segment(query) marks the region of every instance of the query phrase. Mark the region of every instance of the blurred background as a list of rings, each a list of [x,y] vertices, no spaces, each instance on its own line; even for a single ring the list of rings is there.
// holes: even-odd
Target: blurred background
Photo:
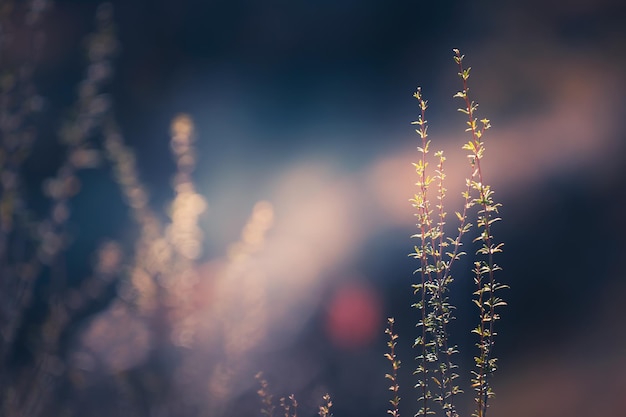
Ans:
[[[494,234],[505,243],[500,280],[509,285],[494,351],[501,366],[492,381],[496,393],[490,416],[622,416],[626,407],[625,257],[626,125],[626,6],[619,0],[439,1],[179,1],[1,0],[0,5],[0,129],[1,139],[0,340],[2,416],[260,416],[257,375],[261,370],[275,398],[295,393],[301,417],[316,414],[324,392],[332,395],[334,416],[385,415],[388,403],[385,319],[394,315],[399,339],[401,414],[417,412],[412,344],[417,317],[411,287],[418,262],[408,256],[414,246],[415,220],[409,200],[415,191],[418,136],[410,124],[420,111],[412,94],[419,85],[429,103],[427,114],[432,149],[443,149],[447,158],[448,214],[458,209],[468,168],[461,146],[467,139],[454,93],[461,88],[451,50],[459,47],[472,71],[470,96],[480,104],[478,116],[493,121],[485,137],[485,175],[503,206]],[[472,414],[472,394],[468,384],[476,340],[469,332],[476,324],[470,256],[459,261],[450,298],[457,307],[451,338],[459,347],[460,382],[465,391],[457,405],[464,415]]]

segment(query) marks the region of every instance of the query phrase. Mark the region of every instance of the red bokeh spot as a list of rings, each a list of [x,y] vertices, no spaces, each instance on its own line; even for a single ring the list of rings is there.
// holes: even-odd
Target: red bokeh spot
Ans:
[[[381,317],[381,304],[379,296],[367,285],[360,283],[350,283],[339,288],[333,295],[327,307],[326,326],[326,331],[329,338],[335,345],[342,348],[351,349],[362,347],[372,342],[376,337],[380,329]]]

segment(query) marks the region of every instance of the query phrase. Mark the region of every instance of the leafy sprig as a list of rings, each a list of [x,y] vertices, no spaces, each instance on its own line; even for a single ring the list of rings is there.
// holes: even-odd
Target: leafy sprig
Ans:
[[[426,415],[434,413],[430,402],[437,402],[449,417],[458,416],[454,402],[454,396],[462,391],[454,382],[458,375],[455,370],[458,366],[453,362],[453,355],[459,352],[455,346],[449,344],[448,326],[454,318],[453,314],[454,306],[450,303],[447,294],[453,279],[451,272],[451,265],[465,253],[459,251],[462,236],[471,226],[465,223],[465,212],[459,216],[462,220],[462,226],[458,228],[458,235],[454,238],[446,237],[444,228],[447,214],[444,210],[444,199],[446,195],[444,165],[446,159],[441,150],[434,153],[437,163],[436,168],[431,176],[428,170],[429,164],[428,155],[430,151],[425,113],[428,106],[422,95],[420,87],[413,95],[419,102],[420,114],[412,124],[419,126],[416,130],[421,140],[421,144],[418,148],[420,160],[413,164],[418,178],[416,185],[419,190],[410,201],[416,210],[418,232],[411,237],[419,240],[411,256],[420,260],[420,266],[415,272],[420,274],[420,282],[413,285],[414,292],[418,297],[418,301],[412,305],[421,312],[417,325],[421,330],[421,334],[415,339],[414,347],[420,349],[417,358],[419,364],[414,372],[419,377],[415,387],[420,391],[418,399],[420,406],[417,415]],[[437,203],[433,206],[430,202],[432,192],[436,193]],[[433,184],[435,189],[431,191]]]
[[[489,119],[476,120],[478,104],[470,99],[468,81],[471,69],[463,66],[463,57],[458,49],[453,49],[463,88],[453,96],[462,99],[465,104],[458,110],[467,116],[467,131],[472,136],[461,148],[466,151],[471,170],[466,181],[466,189],[461,193],[464,200],[462,211],[454,213],[459,223],[454,237],[446,236],[446,217],[444,199],[446,195],[444,166],[445,158],[441,150],[434,153],[435,169],[430,169],[430,144],[426,115],[427,103],[419,87],[414,94],[420,110],[417,120],[412,123],[421,141],[417,148],[420,155],[419,161],[413,164],[417,177],[417,191],[410,200],[415,210],[417,233],[411,237],[418,240],[410,256],[420,261],[414,273],[420,276],[419,282],[412,285],[417,300],[412,306],[420,311],[416,326],[420,329],[413,345],[418,351],[416,368],[418,397],[419,406],[416,416],[438,414],[436,407],[448,417],[458,417],[454,399],[462,390],[454,383],[458,376],[453,358],[458,351],[456,346],[450,343],[448,329],[455,308],[450,302],[447,294],[453,281],[452,265],[466,253],[461,250],[462,238],[475,226],[469,221],[470,211],[476,211],[476,228],[478,235],[472,242],[479,242],[473,269],[475,288],[473,301],[479,309],[479,324],[471,332],[478,335],[478,349],[471,381],[475,396],[476,407],[472,416],[485,417],[489,400],[493,395],[488,377],[495,371],[497,359],[492,354],[495,334],[494,323],[500,318],[496,310],[507,303],[495,293],[509,287],[497,281],[495,273],[501,269],[494,261],[494,255],[502,251],[503,244],[496,241],[492,234],[492,225],[500,220],[498,210],[501,205],[494,200],[494,191],[484,181],[481,161],[485,153],[483,136],[491,126]],[[395,364],[395,338],[387,343],[391,351],[384,356]],[[396,376],[387,373],[386,377],[392,381],[392,391],[396,383]],[[390,414],[397,412],[397,403],[392,400]],[[391,318],[386,332],[393,337]]]
[[[401,365],[401,361],[397,359],[395,351],[397,343],[398,335],[393,331],[394,319],[389,317],[387,320],[388,324],[386,328],[385,333],[389,335],[389,339],[387,345],[390,351],[384,355],[391,362],[391,373],[385,375],[385,378],[389,379],[391,384],[389,390],[393,392],[393,396],[389,401],[392,407],[392,408],[386,411],[393,417],[400,417],[399,408],[400,399],[399,395],[398,372]]]
[[[494,201],[492,188],[484,182],[481,161],[485,152],[483,137],[485,133],[491,126],[490,121],[484,118],[478,121],[475,115],[479,104],[470,99],[468,81],[472,67],[465,68],[463,64],[464,57],[458,49],[454,49],[454,58],[459,70],[458,75],[462,82],[462,89],[453,96],[462,100],[465,105],[457,110],[467,115],[466,130],[471,136],[470,140],[462,146],[468,153],[468,159],[473,172],[466,182],[474,194],[469,203],[469,207],[478,206],[477,226],[480,234],[473,242],[480,242],[481,246],[476,252],[480,259],[474,262],[474,281],[476,288],[474,302],[479,310],[479,325],[471,331],[479,336],[477,344],[479,354],[474,358],[476,370],[472,371],[472,387],[476,393],[476,409],[472,415],[476,417],[484,417],[487,411],[488,400],[494,396],[488,377],[496,370],[497,358],[493,357],[492,351],[496,334],[493,324],[500,318],[495,309],[506,305],[505,301],[496,295],[497,292],[509,287],[497,281],[495,273],[501,269],[494,261],[494,254],[502,252],[503,243],[496,242],[492,234],[492,225],[501,220],[498,216],[498,210],[501,204]]]

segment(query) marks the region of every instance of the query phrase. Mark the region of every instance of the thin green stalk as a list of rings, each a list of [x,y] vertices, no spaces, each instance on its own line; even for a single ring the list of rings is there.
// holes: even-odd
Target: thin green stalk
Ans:
[[[444,157],[441,151],[435,152],[438,162],[433,178],[427,173],[429,145],[425,112],[427,104],[418,88],[414,96],[419,102],[421,112],[414,124],[420,128],[416,130],[421,139],[421,145],[418,149],[421,155],[419,162],[414,164],[418,178],[418,192],[411,201],[417,212],[419,233],[411,237],[421,239],[412,256],[420,260],[420,266],[416,272],[420,271],[421,283],[413,285],[415,292],[421,292],[419,302],[413,305],[421,310],[421,318],[417,325],[422,328],[421,336],[417,338],[414,347],[420,346],[421,352],[417,358],[420,362],[415,374],[421,375],[415,387],[422,389],[418,401],[422,404],[417,415],[424,415],[433,413],[428,401],[432,400],[440,404],[448,416],[457,416],[454,404],[454,396],[461,391],[452,382],[459,376],[453,371],[457,366],[451,361],[451,356],[457,352],[455,347],[449,347],[447,324],[454,318],[450,312],[455,308],[449,303],[445,294],[453,280],[450,271],[451,263],[463,254],[459,252],[461,236],[467,229],[464,217],[456,239],[446,238],[444,229],[446,215],[443,204],[446,190],[444,186]],[[429,186],[436,181],[437,194],[436,215],[430,206]],[[449,262],[444,260],[444,251],[451,243],[454,247],[452,253],[446,253],[450,258]],[[438,393],[435,397],[429,388],[431,381],[436,385]]]
[[[481,119],[482,127],[479,128],[475,114],[478,104],[470,100],[468,83],[471,67],[465,69],[463,65],[463,58],[458,49],[454,49],[454,59],[458,66],[463,89],[454,95],[464,101],[465,107],[458,110],[468,115],[467,130],[471,135],[471,140],[464,145],[463,149],[470,151],[469,158],[472,169],[472,179],[468,181],[474,191],[478,191],[478,197],[471,200],[471,204],[479,206],[477,226],[481,231],[479,236],[474,241],[482,241],[482,246],[476,253],[485,256],[486,260],[476,261],[474,270],[477,289],[474,293],[477,297],[474,301],[478,307],[480,320],[477,328],[472,331],[479,336],[478,348],[480,356],[475,358],[475,363],[478,370],[473,372],[472,386],[477,391],[476,402],[476,409],[473,415],[477,417],[485,417],[488,405],[488,400],[494,395],[487,378],[496,368],[496,359],[492,357],[492,350],[494,342],[494,322],[500,318],[495,312],[495,308],[506,304],[503,300],[495,296],[495,291],[507,287],[496,281],[495,272],[501,268],[493,262],[493,254],[502,251],[502,243],[495,244],[491,230],[491,225],[501,219],[493,215],[498,213],[499,204],[493,202],[493,192],[489,186],[484,183],[481,162],[485,150],[482,138],[486,130],[490,128],[490,123],[488,119]]]
[[[415,247],[414,256],[420,259],[420,266],[419,270],[421,281],[419,285],[414,286],[416,292],[421,290],[421,300],[413,306],[420,309],[421,318],[418,324],[421,328],[421,336],[416,339],[414,347],[420,346],[421,352],[418,357],[420,364],[414,373],[420,375],[416,387],[421,389],[421,394],[418,401],[422,403],[417,415],[425,415],[429,413],[428,401],[431,395],[428,389],[428,376],[429,372],[427,347],[430,345],[427,341],[427,331],[426,286],[432,279],[428,264],[427,238],[430,233],[429,206],[427,195],[429,180],[426,176],[426,168],[428,164],[426,157],[429,145],[425,112],[427,108],[427,103],[422,97],[420,87],[413,96],[419,101],[421,113],[416,121],[411,123],[420,126],[416,131],[421,139],[421,147],[417,147],[421,154],[421,160],[414,166],[418,175],[419,194],[416,194],[412,200],[413,205],[417,210],[418,225],[420,233],[414,236],[420,238],[420,245]]]
[[[392,407],[392,408],[386,411],[393,417],[400,417],[399,406],[400,399],[399,394],[398,371],[401,365],[401,361],[397,359],[395,351],[397,343],[398,335],[393,331],[394,319],[392,318],[388,318],[388,324],[385,333],[389,335],[389,341],[386,343],[390,351],[384,355],[391,363],[391,373],[384,376],[390,380],[390,384],[389,390],[393,392],[393,397],[389,401]]]

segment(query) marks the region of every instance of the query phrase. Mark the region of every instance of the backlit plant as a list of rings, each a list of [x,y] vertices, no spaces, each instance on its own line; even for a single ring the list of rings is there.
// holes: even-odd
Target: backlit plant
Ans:
[[[414,124],[421,141],[418,147],[420,158],[414,165],[417,176],[417,191],[410,201],[415,209],[418,232],[412,236],[418,241],[411,256],[420,262],[415,274],[419,276],[419,281],[413,285],[417,300],[413,305],[419,312],[417,326],[419,330],[413,346],[418,352],[415,373],[418,378],[416,385],[419,408],[416,415],[438,414],[438,410],[448,417],[459,416],[454,398],[462,391],[456,383],[458,375],[454,357],[458,347],[450,342],[449,329],[455,307],[449,301],[448,292],[453,281],[452,266],[465,252],[461,251],[463,236],[475,228],[478,236],[472,241],[479,244],[473,266],[475,288],[473,302],[479,310],[478,324],[472,331],[478,338],[476,345],[478,352],[474,358],[475,368],[472,372],[471,387],[474,391],[475,408],[472,417],[486,417],[489,399],[495,396],[488,379],[496,369],[497,360],[492,353],[495,334],[494,323],[500,318],[496,309],[507,304],[497,294],[507,286],[497,281],[495,273],[501,269],[494,261],[494,254],[502,252],[502,243],[497,242],[492,233],[492,225],[499,220],[498,211],[500,204],[494,201],[492,188],[485,183],[481,162],[485,152],[483,136],[490,127],[489,119],[477,120],[476,113],[479,104],[470,99],[468,83],[471,68],[463,65],[463,56],[457,48],[453,50],[463,88],[453,96],[462,100],[462,105],[458,110],[465,115],[469,139],[461,148],[467,152],[470,172],[466,179],[462,210],[455,213],[458,223],[456,232],[452,237],[445,235],[446,213],[444,209],[444,200],[446,196],[444,165],[446,159],[441,150],[434,153],[435,169],[430,170],[430,144],[426,115],[427,103],[419,87],[413,96],[418,100],[420,112]],[[395,356],[396,335],[393,331],[391,318],[388,327],[390,353],[385,355],[392,365],[392,373],[387,375],[391,382],[390,390],[394,393],[388,413],[397,417],[399,404],[397,374],[400,363]],[[476,227],[468,220],[471,212],[476,212]]]
[[[419,267],[414,271],[420,280],[411,286],[418,300],[411,306],[419,311],[417,322],[418,334],[413,344],[418,353],[416,357],[417,365],[413,373],[418,378],[415,385],[419,407],[416,416],[437,415],[442,413],[447,417],[459,417],[455,397],[464,391],[455,383],[459,376],[454,358],[458,347],[450,341],[449,327],[455,307],[450,303],[448,293],[453,282],[452,267],[466,253],[461,250],[463,236],[474,230],[477,235],[472,242],[478,245],[472,270],[474,283],[473,302],[478,309],[478,325],[471,331],[477,338],[471,382],[475,405],[472,417],[486,417],[489,401],[494,395],[489,379],[497,367],[497,359],[492,353],[496,333],[493,325],[500,317],[496,310],[507,304],[497,294],[508,286],[499,282],[494,274],[501,269],[494,261],[494,255],[501,252],[503,244],[496,241],[492,233],[492,225],[499,221],[498,212],[500,204],[494,201],[492,188],[485,183],[481,161],[485,153],[484,134],[491,127],[489,119],[478,120],[476,116],[478,104],[470,99],[468,82],[471,68],[463,65],[464,56],[454,48],[454,57],[463,88],[453,96],[462,100],[462,106],[457,110],[466,116],[466,131],[470,137],[461,148],[466,151],[470,169],[462,195],[463,203],[461,211],[455,212],[457,222],[456,233],[449,237],[445,230],[447,214],[443,206],[446,195],[444,164],[446,160],[442,150],[434,152],[435,168],[431,171],[430,144],[426,111],[428,106],[419,87],[414,94],[421,112],[413,123],[421,141],[418,147],[420,158],[413,165],[417,175],[417,191],[410,200],[416,211],[418,232],[411,236],[418,241],[411,256],[419,261]],[[400,417],[399,375],[401,361],[397,358],[396,349],[399,337],[394,330],[395,319],[389,317],[385,332],[388,336],[386,358],[391,366],[391,372],[384,376],[390,381],[389,389],[392,395],[387,413],[394,417]],[[263,404],[262,414],[272,416],[275,408],[266,381],[259,376],[261,388],[258,392]],[[330,397],[327,393],[323,398],[325,404],[320,407],[319,416],[329,416],[331,404]],[[280,403],[287,417],[290,411],[282,397]],[[471,214],[475,215],[475,224],[469,221]]]

